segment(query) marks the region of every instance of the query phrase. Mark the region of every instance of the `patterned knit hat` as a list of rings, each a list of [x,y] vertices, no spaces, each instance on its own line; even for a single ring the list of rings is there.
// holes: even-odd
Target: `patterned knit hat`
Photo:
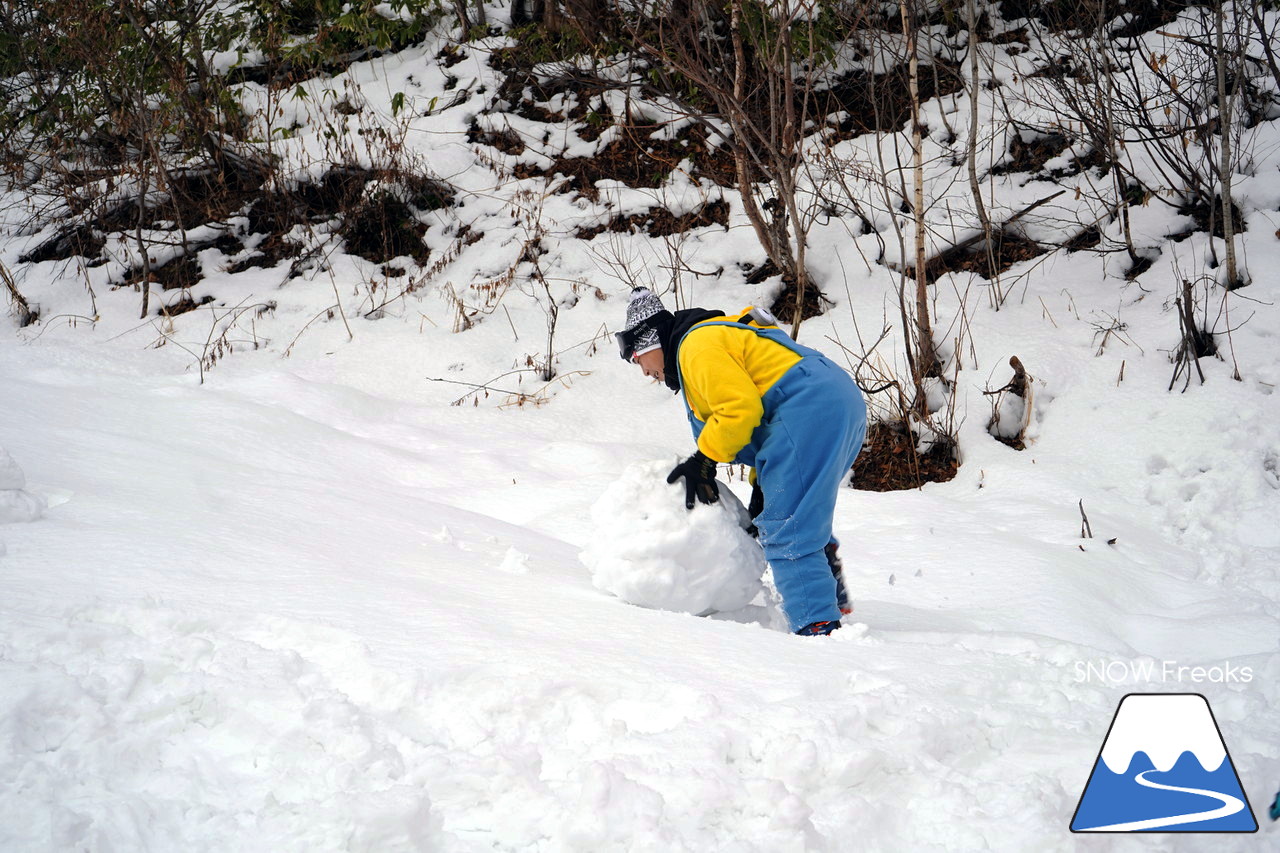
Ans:
[[[649,321],[667,311],[658,297],[645,287],[633,289],[628,303],[626,318],[626,331],[618,335],[621,353],[624,359],[629,360],[635,356],[660,348],[661,344],[658,330]]]

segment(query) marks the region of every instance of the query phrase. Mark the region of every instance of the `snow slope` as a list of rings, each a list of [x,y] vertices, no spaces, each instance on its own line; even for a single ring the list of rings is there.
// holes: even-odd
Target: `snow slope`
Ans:
[[[203,387],[156,355],[70,344],[0,344],[0,394],[10,405],[0,436],[51,508],[43,520],[0,528],[8,552],[0,566],[0,720],[0,847],[7,849],[509,849],[956,850],[1075,849],[1066,826],[1120,695],[1140,685],[1080,682],[1075,662],[1100,658],[1231,662],[1254,669],[1251,683],[1204,684],[1254,804],[1265,802],[1277,767],[1275,606],[1247,587],[1211,578],[1194,549],[1176,543],[1156,510],[1121,491],[1105,470],[1081,472],[1072,455],[1020,454],[993,443],[950,484],[899,494],[842,493],[838,521],[857,607],[854,624],[825,641],[793,637],[772,628],[631,607],[595,589],[577,555],[590,531],[587,509],[624,466],[686,443],[674,402],[619,364],[601,364],[612,383],[532,409],[444,407],[378,395],[331,377],[335,357],[296,362],[250,356],[222,364]],[[1078,539],[1076,499],[1083,496],[1098,535],[1120,534],[1116,546]],[[627,443],[617,436],[616,420],[652,424]],[[1260,849],[1254,837],[1217,839],[1218,849]],[[1071,424],[1042,423],[1043,445]]]

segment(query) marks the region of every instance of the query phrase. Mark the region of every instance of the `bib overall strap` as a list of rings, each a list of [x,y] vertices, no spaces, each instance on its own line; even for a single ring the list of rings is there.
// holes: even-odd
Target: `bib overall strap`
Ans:
[[[685,333],[677,344],[677,352],[685,337],[693,331],[699,328],[718,325],[740,328],[749,331],[787,348],[801,357],[823,357],[820,352],[798,344],[778,327],[756,327],[742,322],[714,320],[696,324]],[[687,416],[696,433],[700,431],[699,425],[703,423],[697,419],[688,400],[688,393],[684,383],[683,376],[679,374],[679,359],[677,354],[676,367],[681,389],[681,397],[686,409]]]

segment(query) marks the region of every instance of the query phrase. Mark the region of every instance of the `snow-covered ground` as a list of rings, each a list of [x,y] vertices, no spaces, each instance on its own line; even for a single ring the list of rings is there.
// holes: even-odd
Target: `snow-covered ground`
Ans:
[[[1067,850],[1082,845],[1066,829],[1119,697],[1132,690],[1195,690],[1209,697],[1255,810],[1266,806],[1280,778],[1277,490],[1265,463],[1279,446],[1274,406],[1257,382],[1233,383],[1223,374],[1183,395],[1165,393],[1163,356],[1134,357],[1119,388],[1103,361],[1058,342],[1059,360],[1040,369],[1049,381],[1032,447],[1019,454],[968,428],[969,453],[956,481],[906,493],[843,492],[837,520],[857,608],[850,626],[827,639],[794,638],[762,620],[709,619],[630,606],[594,588],[578,553],[592,539],[591,506],[628,465],[688,447],[677,403],[609,354],[586,379],[541,407],[453,407],[430,401],[412,328],[402,330],[401,364],[381,365],[357,342],[285,361],[267,351],[226,360],[200,384],[171,353],[105,346],[80,334],[0,343],[0,438],[49,507],[42,520],[0,527],[6,553],[0,565],[0,848],[17,850],[242,849]],[[1161,681],[1164,664],[1247,667],[1253,678],[1226,683]],[[1083,665],[1155,663],[1155,680],[1105,681]],[[1194,849],[1194,839],[1089,840],[1090,845]],[[1254,836],[1214,839],[1215,849],[1264,849],[1270,842]],[[1035,318],[1003,313],[1014,334],[1031,335]],[[1078,501],[1084,500],[1095,538],[1081,540]]]
[[[42,324],[0,335],[0,455],[0,851],[283,850],[805,851],[1266,850],[1280,843],[1265,813],[1280,783],[1280,383],[1276,146],[1264,127],[1256,179],[1240,181],[1251,229],[1243,243],[1254,284],[1230,298],[1231,348],[1202,363],[1207,379],[1167,391],[1179,328],[1171,305],[1180,273],[1204,261],[1204,234],[1175,245],[1136,283],[1122,280],[1112,259],[1077,252],[1014,269],[1012,298],[994,312],[976,280],[952,276],[936,284],[940,327],[964,328],[956,390],[962,465],[955,481],[899,493],[842,492],[835,521],[856,612],[828,639],[787,635],[765,595],[737,611],[704,617],[628,605],[594,585],[588,560],[626,538],[591,511],[632,465],[674,460],[692,448],[679,402],[618,359],[605,332],[621,325],[627,287],[591,244],[568,236],[604,214],[576,196],[523,197],[465,141],[468,101],[420,120],[415,142],[467,197],[461,214],[485,236],[431,282],[369,319],[368,265],[334,253],[330,273],[288,281],[283,268],[222,275],[214,249],[195,295],[215,294],[214,308],[139,324],[136,293],[97,279],[59,265],[24,270],[21,287],[42,306]],[[1143,690],[1205,694],[1263,829],[1251,836],[1074,837],[1067,828],[1120,698]],[[814,230],[813,267],[836,306],[803,327],[801,341],[831,352],[877,337],[897,280],[873,258],[876,242],[835,221]],[[679,303],[732,310],[767,298],[777,283],[745,286],[737,262],[762,258],[731,196],[732,228],[700,228],[683,245],[689,266],[722,274],[684,279]],[[553,227],[543,265],[557,285],[556,380],[546,385],[524,369],[545,355],[546,293],[520,279],[508,290],[466,291],[503,274],[529,237],[530,207]],[[1007,382],[1011,354],[1037,379],[1027,450],[1018,453],[988,436],[989,390]],[[426,48],[353,68],[351,76],[394,92],[410,77],[424,100],[444,83]],[[633,235],[607,244],[663,283],[663,243]],[[204,377],[195,366],[231,306],[275,305],[247,312]],[[1170,231],[1170,216],[1155,208],[1135,210],[1135,231],[1152,245]],[[608,186],[602,197],[621,214],[644,208],[645,192]],[[709,189],[678,179],[662,198],[692,205]],[[472,328],[455,334],[456,294],[483,310]],[[9,236],[0,256],[9,266],[39,235]],[[427,239],[441,253],[458,223],[441,220]],[[726,486],[746,499],[740,472],[723,469]],[[1094,538],[1081,538],[1083,507]]]

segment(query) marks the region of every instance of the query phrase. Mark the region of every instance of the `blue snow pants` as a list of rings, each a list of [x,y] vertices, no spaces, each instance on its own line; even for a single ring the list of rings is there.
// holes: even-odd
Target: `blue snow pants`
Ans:
[[[788,623],[793,632],[814,622],[839,620],[835,582],[823,548],[834,540],[833,517],[838,490],[847,478],[865,438],[867,423],[866,405],[859,388],[847,373],[823,354],[794,342],[780,330],[736,324],[792,350],[803,357],[768,390],[762,399],[764,414],[749,443],[732,462],[754,466],[765,499],[763,513],[755,520],[766,559],[770,564]],[[704,424],[688,412],[696,440]]]

